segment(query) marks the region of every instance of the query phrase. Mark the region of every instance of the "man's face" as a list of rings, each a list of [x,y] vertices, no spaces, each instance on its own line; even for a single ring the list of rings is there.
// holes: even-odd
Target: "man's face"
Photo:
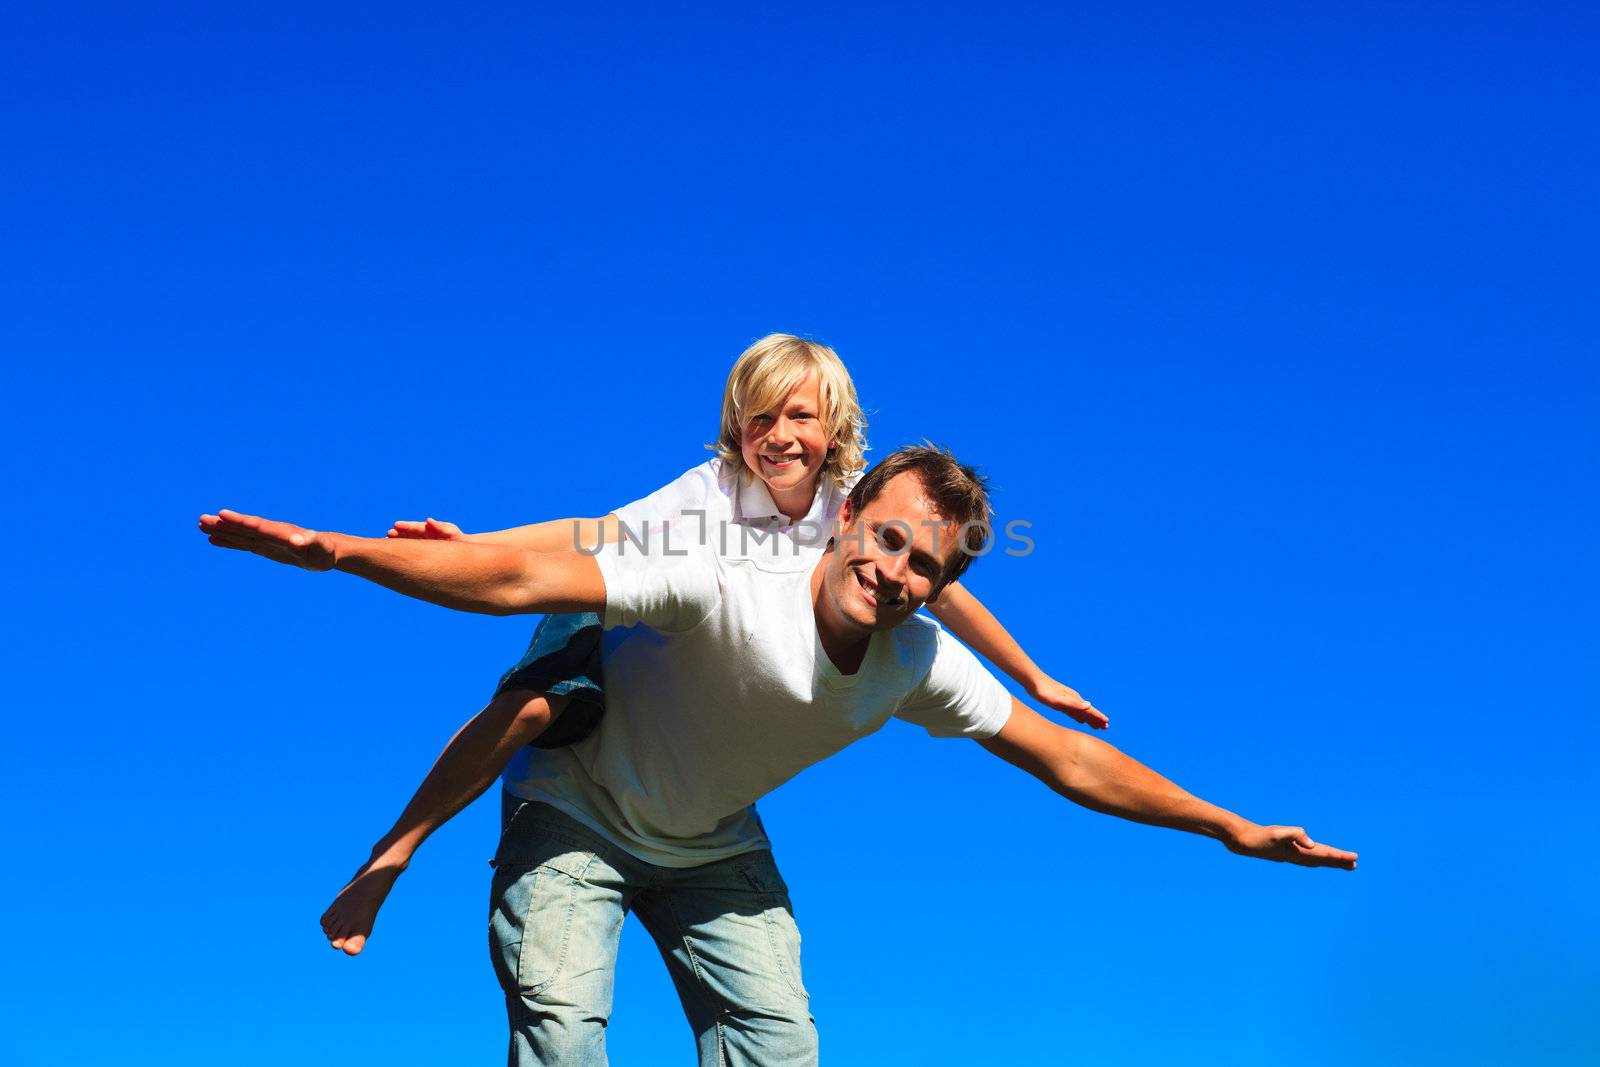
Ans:
[[[952,555],[958,551],[955,525],[942,519],[927,498],[920,479],[912,472],[894,477],[859,515],[852,514],[848,503],[839,516],[843,528],[828,559],[824,581],[824,599],[829,612],[846,629],[858,631],[887,630],[905,620],[928,599]]]

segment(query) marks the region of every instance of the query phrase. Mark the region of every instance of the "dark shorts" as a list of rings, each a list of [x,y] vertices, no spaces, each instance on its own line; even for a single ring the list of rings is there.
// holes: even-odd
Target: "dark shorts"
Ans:
[[[541,748],[559,748],[575,743],[593,732],[605,711],[600,650],[602,632],[601,619],[595,612],[546,616],[539,624],[522,659],[501,677],[495,691],[496,697],[508,690],[529,690],[570,697],[566,710],[531,744]]]

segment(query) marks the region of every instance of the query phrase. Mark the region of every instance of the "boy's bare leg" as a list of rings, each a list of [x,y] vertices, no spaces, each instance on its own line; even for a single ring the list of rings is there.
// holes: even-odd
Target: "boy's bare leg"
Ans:
[[[484,792],[519,749],[538,737],[563,711],[570,698],[527,690],[508,690],[497,697],[453,736],[391,830],[374,847],[370,856],[321,917],[321,925],[332,947],[356,956],[370,935],[377,914],[393,885],[425,838]]]

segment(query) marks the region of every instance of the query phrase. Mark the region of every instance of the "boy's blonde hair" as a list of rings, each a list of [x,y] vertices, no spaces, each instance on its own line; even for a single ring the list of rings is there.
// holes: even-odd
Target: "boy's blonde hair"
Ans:
[[[819,414],[831,446],[820,472],[841,486],[847,476],[864,468],[866,422],[851,377],[837,354],[828,346],[789,334],[775,333],[759,339],[740,355],[727,379],[722,405],[721,432],[717,443],[709,446],[731,469],[745,469],[741,448],[743,427],[750,417],[772,410],[812,371],[817,373],[822,410]]]

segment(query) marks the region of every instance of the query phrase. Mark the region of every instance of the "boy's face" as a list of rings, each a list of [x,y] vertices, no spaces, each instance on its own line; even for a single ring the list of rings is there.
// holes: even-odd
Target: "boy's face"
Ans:
[[[920,608],[930,597],[952,553],[959,552],[955,525],[942,519],[927,499],[918,476],[907,472],[891,480],[859,515],[852,514],[847,503],[839,518],[843,528],[836,540],[825,570],[825,597],[829,613],[846,628],[859,632],[892,629]]]
[[[803,493],[808,501],[814,489],[814,481],[826,460],[828,441],[822,418],[820,387],[815,371],[806,376],[774,409],[754,414],[746,419],[741,439],[741,453],[747,467],[763,480],[779,506]]]

